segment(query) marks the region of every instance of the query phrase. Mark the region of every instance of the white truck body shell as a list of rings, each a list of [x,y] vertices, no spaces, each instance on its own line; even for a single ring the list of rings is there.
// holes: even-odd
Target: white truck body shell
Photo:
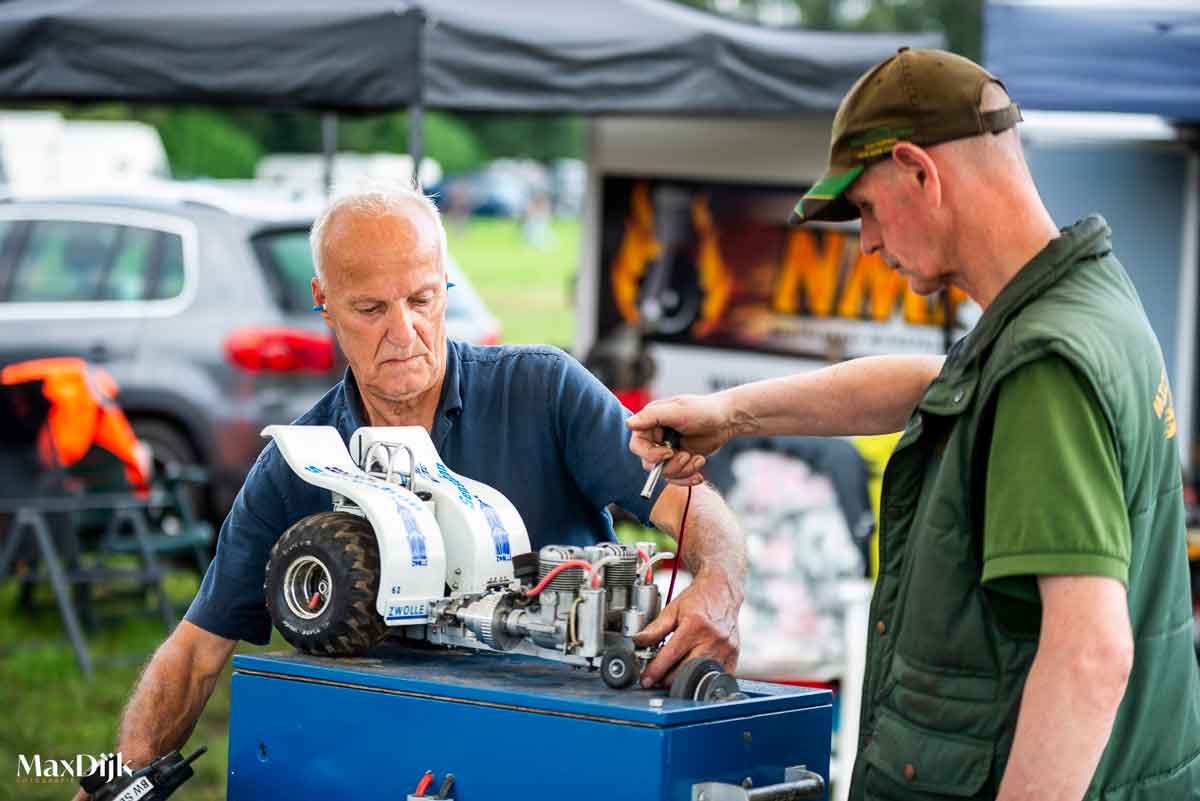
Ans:
[[[352,437],[349,451],[334,427],[275,425],[263,429],[263,436],[272,437],[288,465],[301,479],[351,501],[374,528],[380,553],[380,584],[376,608],[389,626],[428,624],[433,602],[444,599],[446,585],[451,586],[451,596],[476,594],[513,578],[511,556],[529,551],[528,534],[517,511],[499,492],[483,484],[455,474],[442,463],[425,429],[418,427],[359,429]],[[406,446],[412,452],[415,481],[412,490],[361,469],[351,450],[362,459],[376,442]],[[423,501],[414,491],[429,491],[431,500]],[[408,473],[408,463],[392,466]]]

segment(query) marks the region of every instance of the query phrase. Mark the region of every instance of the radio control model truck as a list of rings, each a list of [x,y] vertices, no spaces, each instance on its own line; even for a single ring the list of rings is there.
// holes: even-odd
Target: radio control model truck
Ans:
[[[271,553],[264,587],[272,622],[290,644],[304,652],[328,656],[360,656],[395,629],[402,628],[406,639],[471,649],[519,653],[598,670],[610,688],[629,687],[657,652],[657,647],[635,648],[631,638],[660,613],[660,595],[652,576],[654,563],[673,556],[648,544],[603,543],[588,547],[548,545],[531,554],[529,536],[518,510],[495,488],[452,472],[440,458],[427,432],[421,427],[362,427],[352,435],[348,448],[332,426],[273,426],[265,428],[292,470],[305,481],[332,493],[332,509],[300,519],[280,536]],[[671,696],[713,701],[740,696],[735,680],[713,659],[692,659],[680,668],[672,685]]]

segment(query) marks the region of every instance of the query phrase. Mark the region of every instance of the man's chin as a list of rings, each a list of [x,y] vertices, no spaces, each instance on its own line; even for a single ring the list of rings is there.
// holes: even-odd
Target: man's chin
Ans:
[[[911,290],[916,294],[922,296],[930,296],[940,291],[945,288],[945,281],[938,279],[932,280],[909,275],[908,278],[908,283]]]
[[[373,396],[388,403],[399,404],[408,403],[422,396],[430,387],[430,382],[426,380],[394,381],[383,380],[370,383],[367,388],[369,393]]]

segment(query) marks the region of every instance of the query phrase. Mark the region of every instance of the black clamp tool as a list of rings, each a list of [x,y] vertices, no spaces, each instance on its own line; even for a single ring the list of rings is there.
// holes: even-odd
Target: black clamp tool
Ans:
[[[645,499],[649,499],[660,478],[667,459],[656,464],[650,472],[648,478],[641,491],[641,497]],[[663,444],[668,446],[674,451],[679,448],[681,436],[679,432],[671,428],[664,428]]]
[[[202,746],[185,759],[177,750],[157,759],[149,765],[134,772],[130,775],[113,775],[120,773],[120,766],[102,766],[81,780],[80,785],[91,797],[92,801],[164,801],[181,785],[195,774],[190,764],[208,750]]]

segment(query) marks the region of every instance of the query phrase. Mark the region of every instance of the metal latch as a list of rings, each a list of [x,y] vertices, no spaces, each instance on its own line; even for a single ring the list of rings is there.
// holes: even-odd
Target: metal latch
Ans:
[[[784,782],[755,788],[749,788],[738,785],[714,782],[699,783],[692,786],[692,801],[799,801],[803,799],[821,798],[825,791],[825,781],[819,774],[809,771],[802,765],[785,768]]]

